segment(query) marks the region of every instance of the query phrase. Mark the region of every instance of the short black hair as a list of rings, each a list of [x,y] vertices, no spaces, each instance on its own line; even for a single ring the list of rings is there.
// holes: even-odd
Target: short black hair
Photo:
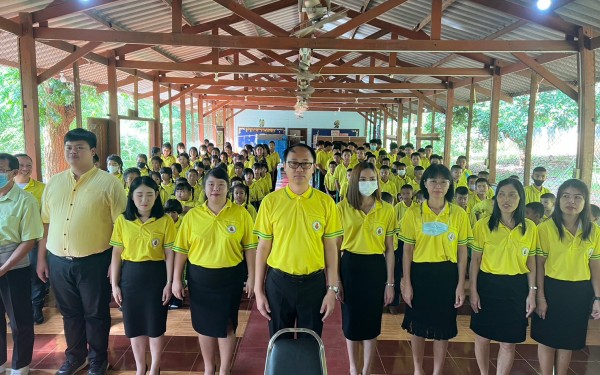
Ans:
[[[538,166],[533,169],[532,173],[539,172],[547,172],[546,168],[541,166]]]
[[[20,153],[12,155],[17,158],[24,157],[29,158],[27,159],[33,160],[30,156],[24,153]]]
[[[136,167],[130,167],[132,168],[127,168],[123,173],[123,178],[126,179],[131,174],[137,174],[139,178],[141,175],[141,174],[140,170]]]
[[[309,151],[314,163],[316,162],[316,153],[313,148],[303,143],[298,143],[296,144],[291,146],[287,148],[284,152],[283,158],[284,162],[287,162],[287,160],[289,153],[295,153],[295,149],[298,148],[303,148]]]
[[[14,170],[18,170],[20,166],[17,157],[7,153],[0,153],[0,160],[4,160],[8,161],[8,165],[11,171]]]
[[[468,195],[469,193],[469,189],[467,187],[463,186],[458,186],[455,191],[455,195]]]
[[[183,152],[179,154],[178,157],[183,157],[189,160],[190,158],[189,154],[185,153],[187,152]]]
[[[391,193],[386,192],[382,192],[381,195],[381,199],[386,202],[390,204],[393,204],[394,200],[394,198]]]
[[[402,186],[400,190],[405,190],[405,189],[413,191],[411,190],[413,190],[413,186],[409,184],[406,184]]]
[[[593,218],[600,217],[600,207],[594,204],[591,204],[590,207]]]
[[[147,186],[154,190],[156,194],[156,198],[151,210],[150,217],[157,219],[163,217],[165,213],[159,192],[159,188],[155,181],[150,176],[145,176],[143,177],[138,177],[131,183],[127,201],[126,209],[123,215],[129,221],[135,221],[139,216],[139,212],[133,200],[133,195],[136,189],[141,186]]]
[[[534,211],[534,213],[535,213],[540,216],[540,218],[544,216],[545,210],[543,204],[539,202],[531,202],[527,204],[526,204],[525,208],[528,208]]]
[[[151,154],[161,153],[159,152],[161,152],[161,148],[156,146],[153,146],[151,149]]]
[[[185,190],[193,192],[193,189],[191,185],[187,182],[180,182],[176,184],[175,191],[180,190]]]
[[[487,179],[483,178],[477,178],[476,183],[477,184],[482,183],[486,183],[489,187],[489,181]]]
[[[244,168],[243,173],[244,176],[248,174],[252,174],[254,177],[254,173],[253,169],[249,168]]]
[[[182,214],[183,210],[183,208],[180,202],[176,199],[170,199],[166,201],[164,208],[165,213],[171,212],[175,212],[179,214]]]
[[[161,176],[163,174],[169,174],[167,175],[172,176],[172,169],[169,167],[162,167],[159,172],[160,172]]]
[[[138,154],[137,157],[138,158],[143,158],[147,163],[148,158],[146,154],[140,153],[142,154]]]
[[[181,173],[183,169],[181,165],[182,164],[177,163],[173,163],[172,165],[171,163],[171,168],[175,167],[175,169],[179,172],[177,173]]]
[[[162,146],[163,148],[172,149],[172,146],[170,142],[164,142]]]
[[[84,141],[88,144],[90,148],[96,148],[97,144],[97,139],[96,135],[92,132],[81,128],[76,128],[67,132],[64,137],[64,144],[68,143],[66,142]]]
[[[209,177],[214,177],[214,178],[226,181],[228,188],[230,183],[229,177],[227,171],[222,169],[223,168],[213,168],[207,172],[203,181],[204,185],[204,189],[206,190],[206,182],[208,181]],[[206,192],[205,195],[205,200],[206,198]]]
[[[161,157],[157,156],[153,156],[150,161],[155,161],[160,162],[160,165],[164,164],[163,163],[163,161]]]
[[[556,196],[552,193],[551,192],[549,193],[545,193],[540,196],[540,199],[552,199],[554,201],[556,200]]]
[[[119,155],[113,154],[112,154],[107,157],[107,163],[108,165],[108,161],[115,161],[119,166],[121,168],[123,167],[123,163],[122,159]]]

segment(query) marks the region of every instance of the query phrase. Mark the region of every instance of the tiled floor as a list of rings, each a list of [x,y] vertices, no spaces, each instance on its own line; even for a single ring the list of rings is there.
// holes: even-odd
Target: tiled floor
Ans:
[[[161,374],[202,374],[203,364],[196,335],[191,326],[189,310],[183,309],[169,312],[168,325]],[[233,375],[257,375],[263,373],[268,335],[267,323],[253,307],[253,301],[244,300],[239,313],[238,339]],[[377,354],[374,361],[373,374],[413,374],[413,368],[409,337],[400,327],[402,316],[385,314],[383,319],[382,333],[377,344]],[[63,334],[62,318],[55,309],[45,308],[47,321],[36,328],[36,337],[32,367],[34,374],[53,374],[64,360],[64,350],[66,346]],[[469,315],[459,315],[459,336],[450,342],[444,373],[450,375],[462,375],[479,374],[474,354],[473,334],[468,327]],[[121,314],[116,308],[112,308],[113,324],[111,331],[109,356],[111,367],[110,374],[135,374],[135,365],[129,341],[124,335]],[[345,374],[349,371],[344,340],[341,331],[341,315],[336,308],[336,313],[326,322],[323,335],[329,372],[333,375]],[[588,347],[574,354],[568,375],[600,375],[600,321],[590,321],[588,336]],[[540,374],[536,346],[529,338],[526,343],[518,345],[515,362],[511,374],[518,375]],[[426,372],[431,373],[433,367],[432,344],[427,342],[424,365]],[[494,370],[495,358],[498,349],[498,344],[492,344],[490,369]],[[13,350],[8,350],[10,359]],[[13,346],[9,336],[9,347]]]

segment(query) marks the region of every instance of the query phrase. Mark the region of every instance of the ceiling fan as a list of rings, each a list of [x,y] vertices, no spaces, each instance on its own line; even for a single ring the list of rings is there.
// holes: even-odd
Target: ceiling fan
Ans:
[[[292,34],[297,37],[305,37],[323,28],[326,24],[331,23],[344,18],[346,15],[347,9],[338,6],[333,8],[331,6],[330,0],[325,0],[325,7],[320,0],[299,0],[299,13],[306,13],[308,20],[302,22],[292,29]]]

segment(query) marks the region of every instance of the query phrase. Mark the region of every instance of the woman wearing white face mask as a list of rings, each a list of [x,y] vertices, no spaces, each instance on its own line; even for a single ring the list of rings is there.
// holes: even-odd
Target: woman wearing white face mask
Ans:
[[[465,297],[464,287],[467,261],[467,244],[472,238],[472,232],[466,212],[451,202],[454,194],[454,188],[450,171],[445,166],[439,164],[428,167],[420,181],[420,188],[426,200],[422,204],[412,205],[401,221],[399,238],[404,242],[403,277],[401,285],[402,295],[407,307],[402,327],[412,335],[411,344],[415,374],[423,374],[423,363],[425,339],[434,339],[434,375],[441,375],[443,370],[448,341],[457,335],[456,309],[463,305]]]
[[[106,161],[108,173],[116,177],[121,183],[125,187],[124,179],[122,174],[123,162],[120,156],[116,155],[117,154],[113,154],[108,156]]]
[[[372,163],[362,162],[352,170],[349,180],[347,198],[337,205],[345,234],[339,240],[339,246],[343,252],[340,265],[341,280],[344,292],[340,297],[342,301],[342,320],[349,358],[351,375],[357,375],[359,344],[363,344],[364,359],[362,369],[362,375],[370,374],[371,363],[376,346],[376,339],[380,332],[383,306],[391,303],[394,296],[394,267],[395,263],[393,237],[397,231],[397,222],[393,207],[381,199],[375,167]]]

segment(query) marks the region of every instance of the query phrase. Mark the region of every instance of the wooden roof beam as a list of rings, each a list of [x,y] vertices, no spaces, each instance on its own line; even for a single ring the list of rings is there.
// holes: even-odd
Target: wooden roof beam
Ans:
[[[526,7],[504,0],[468,0],[478,4],[483,5],[489,8],[497,10],[521,19],[544,26],[551,29],[563,32],[567,35],[577,36],[579,27],[576,25],[563,20],[563,19],[551,12],[542,12],[532,7]]]
[[[318,50],[382,52],[448,52],[576,52],[578,48],[576,41],[558,40],[512,40],[508,41],[500,40],[482,41],[460,40],[389,40],[385,41],[377,40],[359,40],[318,38],[314,39],[286,37],[254,37],[174,34],[170,33],[135,32],[37,27],[33,29],[35,39],[58,40],[73,40],[107,42],[138,43],[153,45],[199,46],[218,48],[255,49],[276,49],[295,50],[301,48],[310,48]]]
[[[427,16],[415,26],[414,31],[419,31],[423,29],[425,27],[431,22],[432,22],[432,14],[430,14]],[[442,12],[455,2],[457,0],[444,0],[441,5],[441,12]]]
[[[442,26],[441,22],[443,9],[442,8],[442,0],[432,0],[431,21],[431,27],[430,38],[433,40],[441,40],[441,30]]]
[[[552,73],[546,68],[531,57],[524,53],[513,53],[513,57],[514,56],[527,65],[534,71],[547,81],[572,99],[577,102],[578,100],[578,90],[562,80]]]
[[[177,6],[181,6],[181,10],[177,10],[177,13],[180,14],[180,19],[190,26],[193,26],[195,23],[190,16],[183,6],[182,1],[180,0],[162,0],[169,8],[173,9],[174,3],[176,7]],[[182,4],[180,5],[175,3],[178,1]]]
[[[192,85],[182,90],[177,94],[164,101],[160,102],[160,106],[161,108],[166,105],[180,98],[196,89],[199,85]]]
[[[37,11],[31,12],[32,16],[33,24],[40,23],[56,18],[91,9],[99,6],[109,4],[119,0],[88,0],[86,1],[54,1],[44,8]],[[18,22],[19,18],[18,15],[11,20]]]
[[[311,98],[341,99],[342,100],[349,99],[353,100],[367,98],[413,98],[415,95],[408,93],[379,92],[367,93],[360,92],[356,93],[330,92],[324,92],[320,90],[316,90],[311,96]],[[295,97],[295,93],[291,92],[286,93],[282,92],[256,91],[251,92],[242,90],[229,90],[217,88],[211,88],[207,89],[195,89],[192,94],[205,95],[236,96],[241,97],[245,96],[264,97]]]
[[[315,67],[322,67],[334,62],[335,61],[340,59],[351,52],[341,51],[339,52],[335,52],[328,56],[326,56],[318,61],[318,62],[312,65]],[[389,32],[385,30],[380,30],[368,36],[363,39],[378,39],[388,34]]]
[[[117,88],[125,86],[134,83],[136,79],[138,80],[142,79],[133,75],[122,80],[117,82]],[[100,84],[96,86],[96,93],[99,94],[108,91],[108,84]]]
[[[97,42],[90,42],[85,45],[81,47],[77,47],[75,51],[51,67],[46,70],[42,73],[38,75],[37,79],[38,85],[55,75],[89,53],[102,44],[103,43]]]
[[[350,20],[325,33],[320,36],[322,38],[335,38],[340,36],[353,29],[378,17],[382,14],[406,2],[408,0],[388,0],[365,12],[354,16],[350,16]]]
[[[475,91],[480,94],[487,96],[490,99],[492,95],[492,91],[477,84],[473,84]],[[513,103],[513,98],[501,92],[500,95],[500,100],[504,101],[511,104]]]
[[[21,24],[12,20],[2,17],[0,17],[0,29],[13,34],[17,36],[21,36],[22,34],[22,29]]]
[[[411,90],[411,94],[412,92],[417,98],[422,100],[424,101],[428,104],[436,109],[437,111],[445,114],[447,112],[446,111],[443,107],[439,105],[433,100],[426,96],[425,94],[418,90]]]
[[[241,4],[235,1],[231,0],[212,0],[215,2],[230,10],[235,14],[254,24],[267,31],[275,36],[286,37],[290,35],[287,31],[272,23],[253,11],[247,8]]]

